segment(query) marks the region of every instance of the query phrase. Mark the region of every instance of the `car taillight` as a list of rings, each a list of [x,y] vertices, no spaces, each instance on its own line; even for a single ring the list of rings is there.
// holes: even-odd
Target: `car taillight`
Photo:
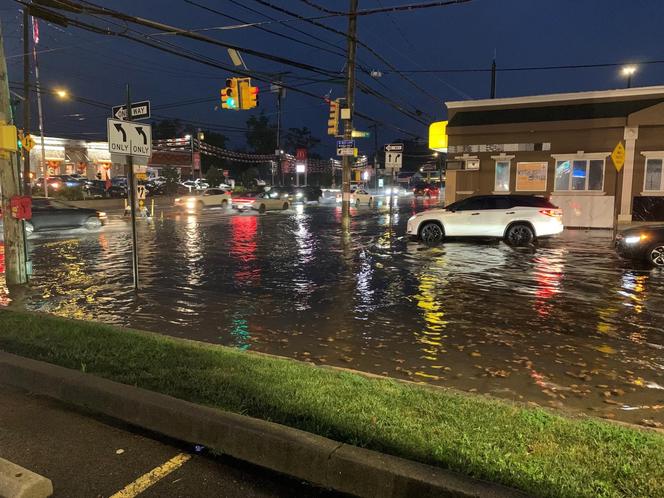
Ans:
[[[552,217],[561,217],[562,215],[562,211],[558,209],[542,209],[538,211],[541,214]]]

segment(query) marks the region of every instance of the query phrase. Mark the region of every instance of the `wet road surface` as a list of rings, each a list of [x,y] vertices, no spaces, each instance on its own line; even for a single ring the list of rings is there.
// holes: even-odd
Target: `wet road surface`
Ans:
[[[132,291],[129,223],[117,217],[99,232],[74,231],[31,238],[31,253],[35,272],[30,293],[14,305],[74,318],[97,320],[195,339],[462,389],[650,425],[664,422],[664,272],[639,267],[619,259],[612,251],[609,231],[569,231],[534,248],[514,249],[498,242],[450,242],[430,248],[404,238],[406,219],[413,213],[435,205],[431,201],[403,199],[391,215],[386,206],[354,208],[350,241],[340,237],[340,209],[333,204],[300,206],[281,212],[235,214],[218,208],[190,214],[167,211],[152,224],[139,226],[141,291],[137,297]]]

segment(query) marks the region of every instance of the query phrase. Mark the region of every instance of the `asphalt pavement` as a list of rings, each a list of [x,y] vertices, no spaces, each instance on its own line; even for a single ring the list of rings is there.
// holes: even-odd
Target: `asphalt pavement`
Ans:
[[[0,384],[0,456],[52,480],[55,498],[132,498],[136,496],[157,498],[237,497],[248,498],[289,497],[309,497],[332,498],[340,495],[229,458],[207,455],[204,449],[197,449],[136,431],[131,428],[76,411],[60,403],[20,391]]]

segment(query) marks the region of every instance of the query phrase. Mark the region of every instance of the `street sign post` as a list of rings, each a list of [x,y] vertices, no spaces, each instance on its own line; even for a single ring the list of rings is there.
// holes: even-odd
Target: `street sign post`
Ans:
[[[385,145],[385,169],[394,171],[398,171],[402,168],[403,153],[404,145],[400,143],[390,144]]]
[[[625,148],[622,142],[618,142],[611,155],[612,161],[616,170],[614,188],[614,212],[613,235],[614,241],[617,235],[619,206],[618,208],[619,201],[618,191],[619,185],[619,179],[622,175],[620,174],[624,165],[625,159]]]
[[[140,102],[136,102],[131,104],[131,120],[140,119],[145,119],[150,118],[150,101],[142,101]],[[123,120],[127,119],[127,105],[120,105],[112,107],[112,118]]]
[[[355,144],[354,140],[337,140],[337,156],[355,156]]]
[[[137,156],[150,157],[152,154],[152,145],[151,126],[143,124],[113,119],[107,119],[108,143],[109,151],[112,153],[130,156]]]

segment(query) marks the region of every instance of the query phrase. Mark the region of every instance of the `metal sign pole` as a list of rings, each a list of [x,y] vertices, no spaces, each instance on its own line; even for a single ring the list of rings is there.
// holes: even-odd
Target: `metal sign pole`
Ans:
[[[139,291],[139,279],[138,256],[137,250],[138,244],[136,226],[136,197],[135,180],[133,168],[133,157],[130,153],[127,157],[129,191],[128,193],[131,217],[132,235],[132,262],[134,289],[135,291]],[[127,111],[125,121],[132,121],[131,111],[130,88],[128,83],[126,87],[127,101]]]

